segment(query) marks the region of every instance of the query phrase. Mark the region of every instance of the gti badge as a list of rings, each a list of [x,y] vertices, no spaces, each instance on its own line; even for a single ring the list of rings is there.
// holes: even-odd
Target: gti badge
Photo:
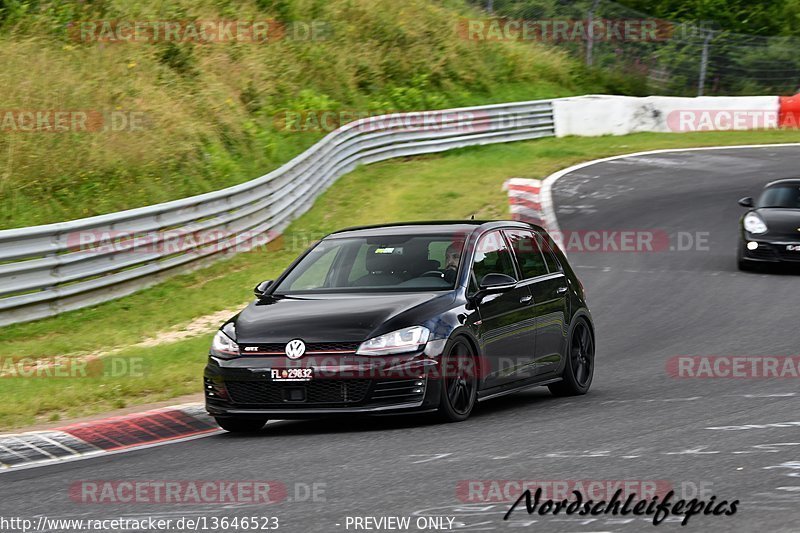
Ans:
[[[305,352],[305,345],[303,341],[299,339],[295,339],[286,344],[285,351],[287,357],[291,359],[297,359],[303,356]]]

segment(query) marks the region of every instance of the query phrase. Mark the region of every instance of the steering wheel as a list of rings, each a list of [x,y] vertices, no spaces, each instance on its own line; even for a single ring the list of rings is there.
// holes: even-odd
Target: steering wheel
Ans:
[[[444,277],[444,273],[438,270],[431,270],[423,273],[418,277],[432,277],[434,276],[442,278]]]

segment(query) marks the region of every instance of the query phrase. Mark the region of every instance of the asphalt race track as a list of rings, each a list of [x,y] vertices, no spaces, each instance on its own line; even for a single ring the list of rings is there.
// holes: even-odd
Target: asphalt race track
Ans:
[[[347,516],[450,516],[467,531],[652,531],[652,517],[527,516],[522,506],[503,522],[510,501],[468,503],[457,487],[469,480],[634,480],[667,483],[681,496],[741,500],[734,516],[693,516],[685,529],[667,521],[654,530],[797,532],[800,528],[800,388],[798,379],[680,378],[667,374],[668,359],[681,355],[798,355],[800,351],[800,276],[790,273],[739,273],[735,259],[739,197],[756,194],[767,180],[800,175],[800,147],[772,147],[671,153],[633,157],[590,166],[561,178],[552,191],[562,231],[648,231],[669,237],[672,250],[629,252],[570,252],[569,257],[585,284],[597,327],[598,362],[591,392],[582,398],[556,399],[543,388],[486,403],[465,423],[442,425],[426,420],[399,418],[315,422],[285,421],[270,423],[260,435],[246,437],[218,434],[196,440],[0,475],[0,516],[75,518],[214,516],[277,516],[283,531],[347,531]],[[72,501],[67,490],[78,480],[276,480],[288,486],[288,500],[272,505],[85,504]],[[307,488],[317,484],[317,498],[305,498]]]

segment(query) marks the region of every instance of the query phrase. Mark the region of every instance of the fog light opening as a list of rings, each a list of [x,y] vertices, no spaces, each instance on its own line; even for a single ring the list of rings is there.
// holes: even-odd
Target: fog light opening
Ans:
[[[747,243],[747,248],[750,250],[755,250],[758,248],[759,244],[760,243],[752,241]]]

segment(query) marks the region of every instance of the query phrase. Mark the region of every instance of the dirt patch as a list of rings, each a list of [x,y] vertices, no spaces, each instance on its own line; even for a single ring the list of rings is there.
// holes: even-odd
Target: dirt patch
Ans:
[[[240,308],[236,310],[224,310],[212,314],[199,317],[195,319],[179,329],[168,330],[160,333],[155,336],[133,345],[133,347],[150,347],[175,342],[214,331],[226,320],[236,313]]]

